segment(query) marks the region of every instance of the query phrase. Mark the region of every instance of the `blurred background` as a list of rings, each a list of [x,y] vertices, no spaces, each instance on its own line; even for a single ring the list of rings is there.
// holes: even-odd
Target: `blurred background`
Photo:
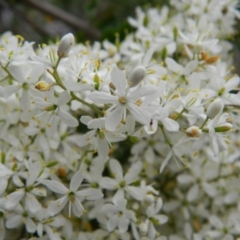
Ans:
[[[160,6],[168,3],[168,0],[123,0],[121,1],[105,0],[42,0],[0,0],[0,34],[10,29],[14,34],[18,34],[22,36],[26,39],[40,43],[48,41],[50,39],[56,39],[69,32],[72,32],[76,37],[78,41],[95,40],[104,40],[102,39],[114,40],[116,31],[117,32],[122,35],[131,29],[126,20],[128,16],[134,16],[136,6]]]
[[[108,0],[26,0],[0,0],[0,35],[6,31],[10,31],[14,34],[18,34],[24,37],[24,40],[33,41],[37,44],[42,43],[47,43],[58,40],[65,34],[71,32],[75,35],[77,42],[96,41],[101,41],[105,39],[114,42],[116,34],[118,32],[120,39],[124,39],[125,34],[133,30],[127,21],[127,16],[135,16],[135,10],[137,6],[150,7],[161,7],[162,5],[169,4],[169,0],[122,0],[120,1]],[[232,40],[235,44],[236,51],[234,56],[236,64],[235,65],[238,73],[240,74],[240,22],[239,20],[235,27],[239,30],[239,34]]]

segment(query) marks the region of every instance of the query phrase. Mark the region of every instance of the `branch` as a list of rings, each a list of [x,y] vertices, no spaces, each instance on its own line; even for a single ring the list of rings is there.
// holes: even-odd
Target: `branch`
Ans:
[[[25,0],[24,2],[30,5],[41,12],[48,14],[54,17],[63,21],[69,25],[79,30],[80,30],[84,31],[86,35],[88,35],[91,39],[95,40],[100,38],[100,31],[92,26],[88,22],[78,18],[78,17],[72,15],[53,5],[45,1],[29,0]]]

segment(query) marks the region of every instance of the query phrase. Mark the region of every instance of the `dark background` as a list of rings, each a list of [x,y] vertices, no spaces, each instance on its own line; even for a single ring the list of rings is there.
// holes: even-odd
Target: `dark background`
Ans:
[[[125,34],[133,30],[127,21],[127,16],[135,16],[135,12],[136,6],[149,7],[160,7],[165,4],[169,4],[169,0],[120,0],[122,1],[112,0],[0,0],[0,34],[9,30],[15,34],[23,36],[25,40],[34,41],[36,46],[40,43],[48,43],[57,41],[65,34],[71,32],[75,35],[77,42],[95,41],[96,40],[100,41],[107,39],[113,42],[117,32],[122,40]],[[235,49],[234,53],[236,71],[240,74],[240,21],[238,21],[236,27],[238,34],[232,40],[235,45]]]

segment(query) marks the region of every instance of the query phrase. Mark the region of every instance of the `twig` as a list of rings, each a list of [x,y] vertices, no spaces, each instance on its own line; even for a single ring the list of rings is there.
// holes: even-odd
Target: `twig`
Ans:
[[[88,35],[91,39],[96,40],[100,38],[100,31],[92,26],[87,21],[80,19],[79,18],[68,13],[53,5],[46,1],[26,0],[24,2],[30,5],[41,12],[48,14],[63,21],[69,25],[79,30],[80,30],[84,31],[86,35]]]

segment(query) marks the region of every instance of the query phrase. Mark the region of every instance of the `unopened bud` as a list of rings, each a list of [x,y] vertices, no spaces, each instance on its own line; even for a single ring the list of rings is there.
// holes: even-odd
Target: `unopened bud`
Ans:
[[[148,225],[145,223],[141,223],[139,226],[140,233],[143,235],[146,235],[148,231]]]
[[[66,57],[68,54],[72,45],[74,44],[74,37],[72,33],[69,33],[62,37],[62,40],[61,38],[60,43],[58,47],[58,52],[57,52],[59,57],[62,58]]]
[[[38,81],[40,82],[36,83],[35,88],[39,90],[40,91],[45,92],[50,90],[51,86],[52,85],[44,81]]]
[[[231,130],[233,126],[232,125],[231,123],[224,123],[226,124],[222,124],[221,126],[215,128],[215,132],[225,132]]]
[[[200,137],[200,136],[202,132],[202,131],[199,127],[195,126],[192,126],[190,127],[186,130],[187,136],[191,137],[195,137],[196,138]]]
[[[219,99],[217,99],[213,101],[209,106],[207,110],[207,114],[206,112],[208,118],[212,119],[218,115],[220,113],[222,113],[224,105],[222,101]]]
[[[155,201],[154,196],[151,194],[147,194],[144,198],[144,203],[149,206]]]
[[[133,69],[133,70],[130,74],[128,78],[128,80],[130,87],[132,87],[136,86],[143,80],[146,75],[146,71],[145,67],[141,66],[138,66]]]

